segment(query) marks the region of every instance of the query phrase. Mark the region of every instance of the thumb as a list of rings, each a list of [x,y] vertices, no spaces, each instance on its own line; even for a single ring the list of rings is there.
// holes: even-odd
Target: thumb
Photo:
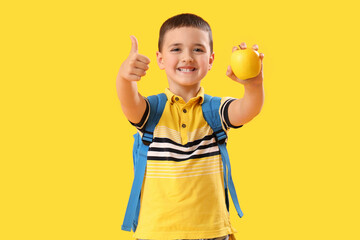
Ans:
[[[232,73],[232,71],[231,66],[228,66],[226,73],[227,76],[231,78],[230,76]]]
[[[228,66],[226,73],[227,76],[233,80],[236,80],[236,77],[233,72],[231,66]]]
[[[132,42],[131,51],[131,53],[138,53],[138,42],[136,37],[132,35],[130,37]]]

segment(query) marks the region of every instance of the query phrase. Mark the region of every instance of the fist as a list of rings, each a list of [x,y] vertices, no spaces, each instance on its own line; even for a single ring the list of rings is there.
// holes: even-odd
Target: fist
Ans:
[[[131,49],[130,53],[128,57],[122,64],[119,71],[119,77],[126,80],[131,81],[138,81],[142,78],[141,77],[146,75],[146,72],[149,68],[148,64],[150,63],[150,59],[147,57],[138,53],[138,42],[135,36],[130,36],[132,43]]]

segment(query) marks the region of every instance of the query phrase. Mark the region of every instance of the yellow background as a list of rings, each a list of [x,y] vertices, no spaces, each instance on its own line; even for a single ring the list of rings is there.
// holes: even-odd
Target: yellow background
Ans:
[[[142,95],[161,93],[167,86],[165,75],[157,66],[155,57],[159,28],[166,19],[178,13],[187,12],[198,14],[210,23],[213,31],[215,58],[214,66],[201,84],[209,95],[243,97],[243,87],[225,76],[226,68],[229,64],[232,46],[246,42],[249,48],[256,43],[264,54],[265,102],[261,114],[241,129],[230,131],[229,147],[235,184],[244,214],[242,219],[238,218],[232,203],[230,211],[232,224],[238,231],[237,238],[243,240],[277,239],[360,239],[359,226],[359,132],[359,64],[358,7],[355,1],[278,1],[192,1],[65,1],[12,1],[1,4],[0,12],[1,28],[0,147],[0,222],[0,239],[55,239],[132,239],[132,233],[120,231],[133,178],[131,153],[134,129],[124,117],[116,94],[115,81],[119,67],[130,51],[130,35],[135,35],[139,42],[139,52],[151,58],[150,69],[139,85]]]

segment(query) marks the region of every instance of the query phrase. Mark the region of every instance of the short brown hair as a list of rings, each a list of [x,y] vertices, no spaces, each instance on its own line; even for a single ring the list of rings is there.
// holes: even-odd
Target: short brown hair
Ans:
[[[192,27],[200,29],[204,31],[208,32],[209,36],[210,54],[213,52],[213,43],[212,32],[210,26],[205,20],[198,16],[194,14],[186,13],[182,14],[180,14],[172,17],[166,20],[162,25],[160,29],[159,39],[158,44],[158,50],[161,52],[164,37],[166,32],[173,29],[183,27]]]

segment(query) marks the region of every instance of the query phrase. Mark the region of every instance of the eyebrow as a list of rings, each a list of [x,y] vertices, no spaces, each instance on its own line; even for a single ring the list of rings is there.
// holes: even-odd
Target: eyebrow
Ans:
[[[171,44],[169,47],[169,48],[177,46],[180,46],[184,44],[178,43],[173,43],[175,44]],[[204,45],[199,43],[196,43],[193,45],[198,46],[205,48],[205,46]]]

